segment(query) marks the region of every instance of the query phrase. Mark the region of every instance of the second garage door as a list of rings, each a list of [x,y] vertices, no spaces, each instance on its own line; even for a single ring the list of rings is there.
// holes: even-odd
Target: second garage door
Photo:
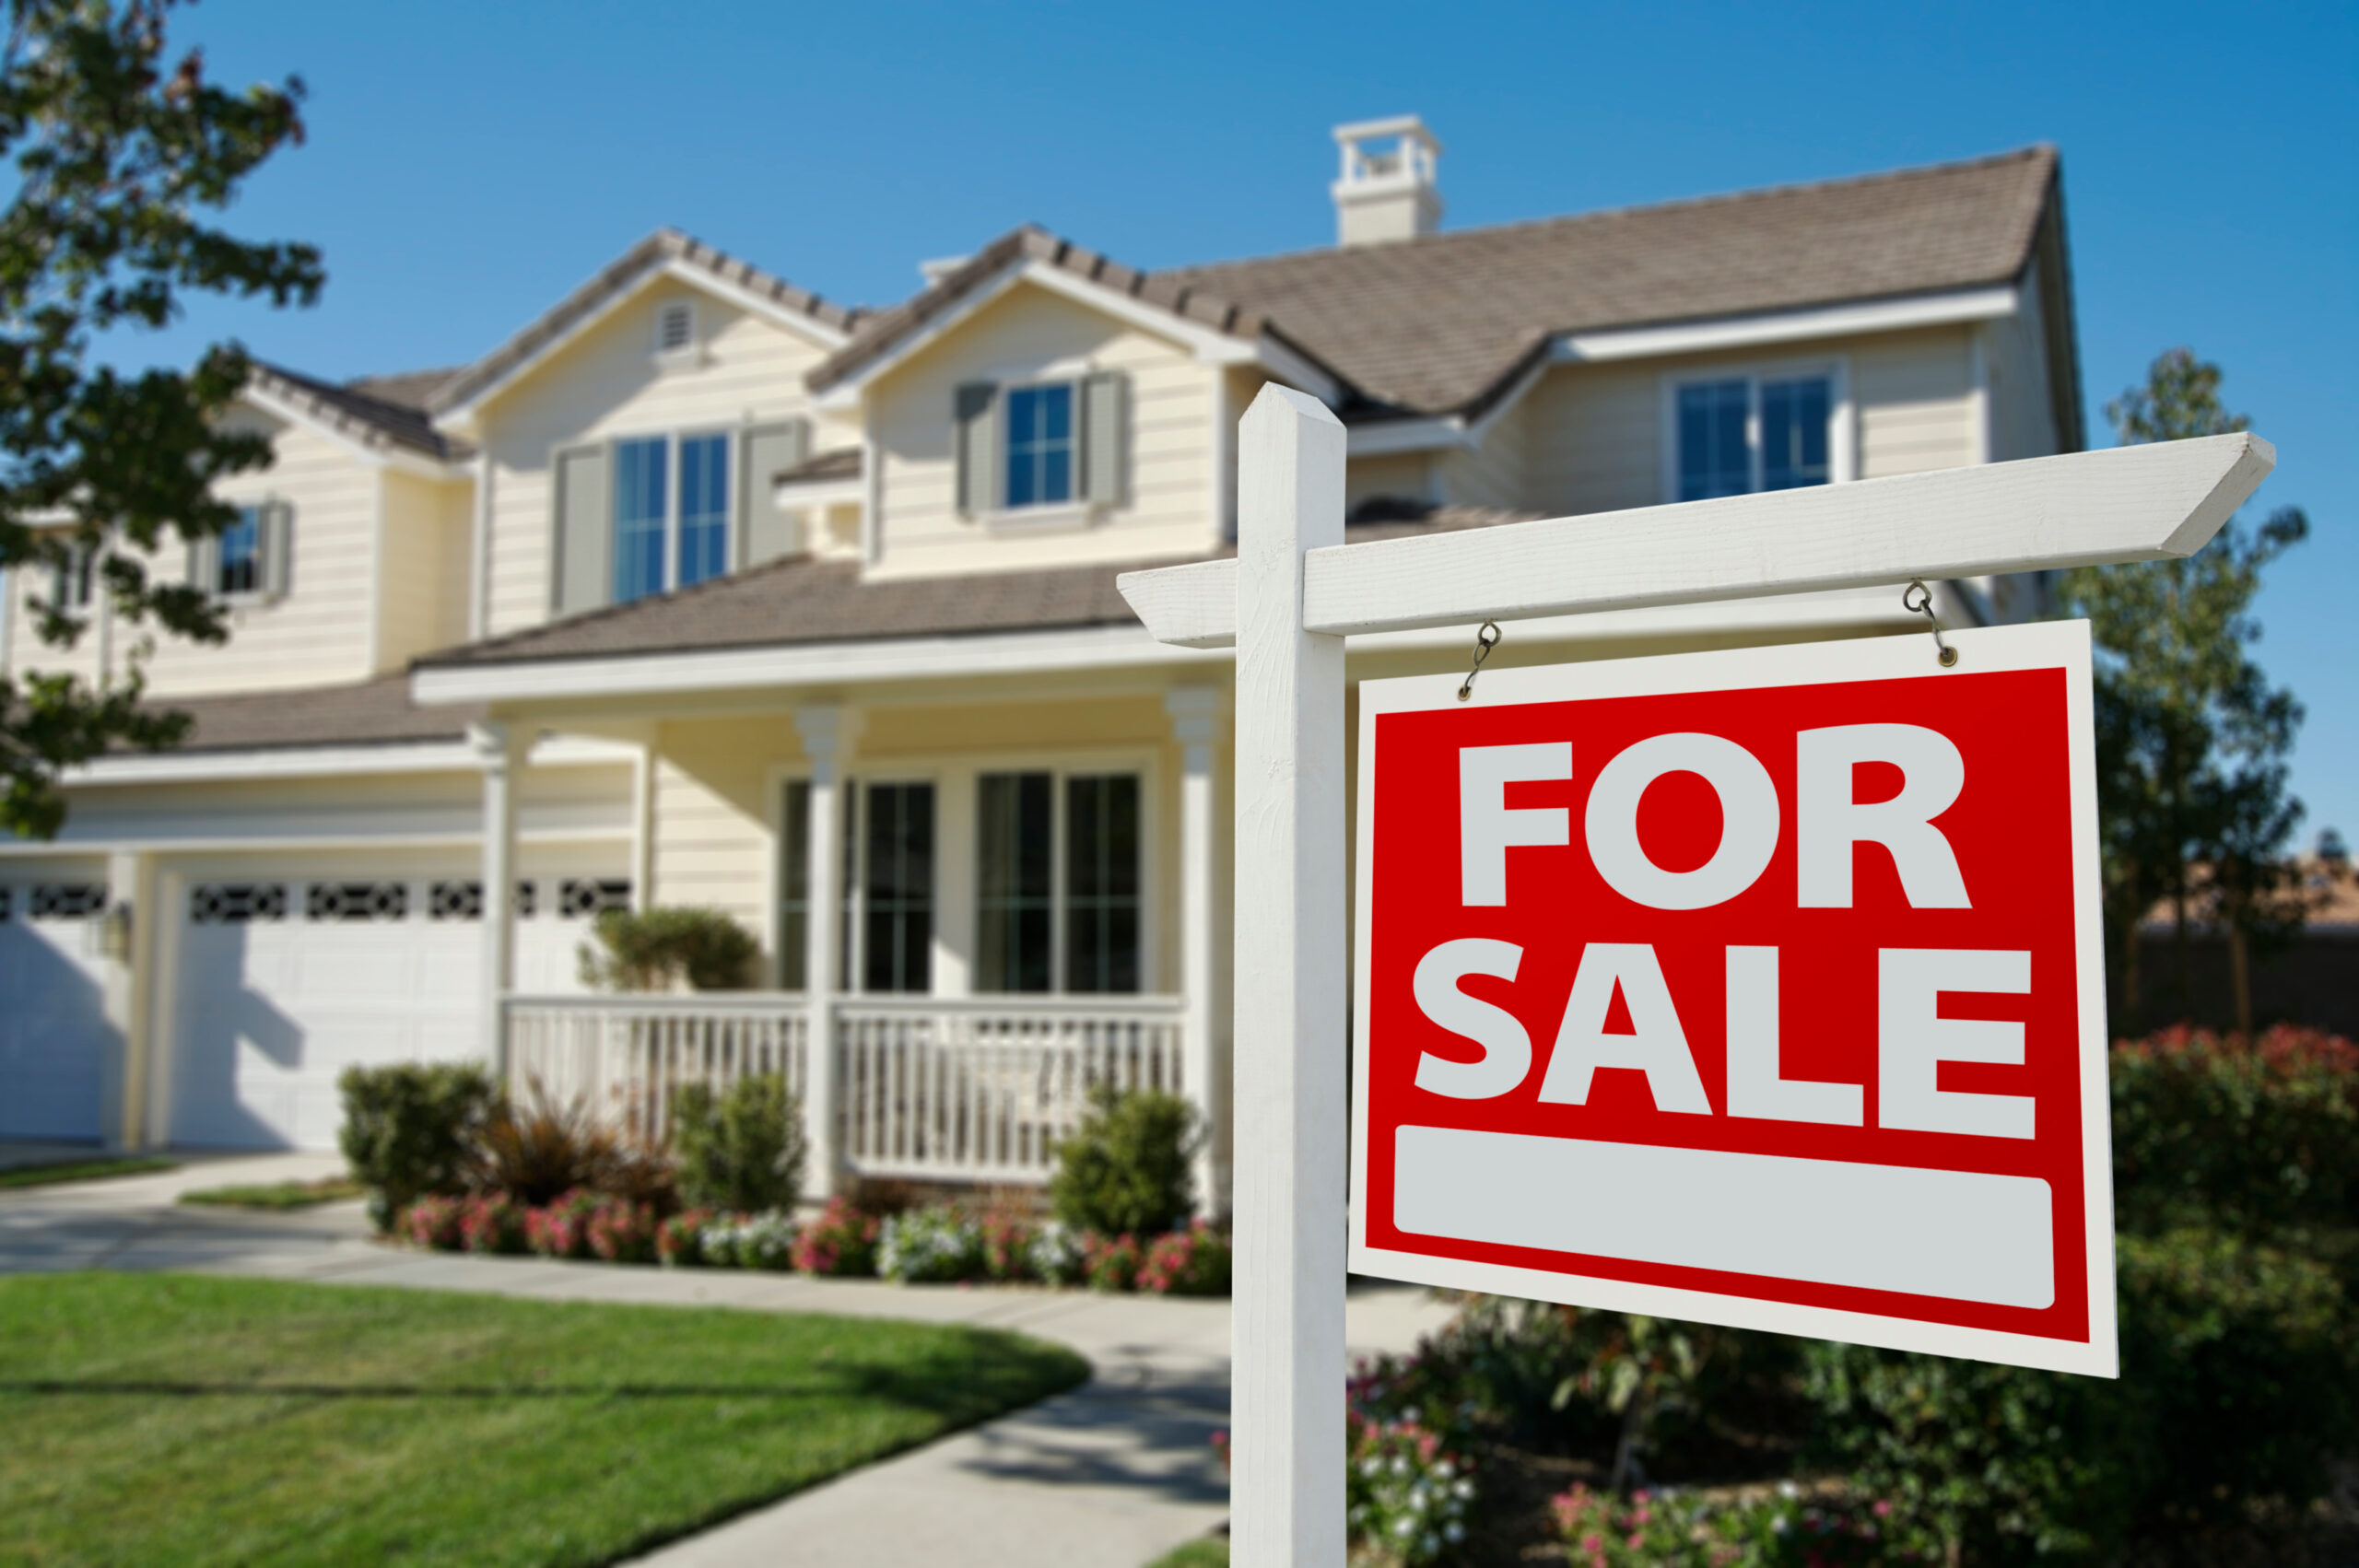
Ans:
[[[342,1117],[336,1079],[347,1066],[484,1058],[478,1019],[482,940],[479,883],[397,874],[192,882],[180,900],[170,1136],[174,1144],[244,1148],[332,1149]],[[627,885],[578,880],[548,885],[569,907],[519,925],[519,977],[529,989],[546,985],[555,952],[569,954],[595,906],[628,900]]]

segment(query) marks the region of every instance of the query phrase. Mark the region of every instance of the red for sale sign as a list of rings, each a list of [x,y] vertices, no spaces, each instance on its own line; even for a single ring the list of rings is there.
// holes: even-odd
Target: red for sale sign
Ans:
[[[1360,688],[1352,1269],[1369,1275],[2097,1375],[2117,1375],[2106,1055],[2087,628],[2071,622],[1956,634],[1957,665],[1941,667],[1931,638],[1910,637],[1485,673],[1464,703],[1458,675],[1364,683]]]

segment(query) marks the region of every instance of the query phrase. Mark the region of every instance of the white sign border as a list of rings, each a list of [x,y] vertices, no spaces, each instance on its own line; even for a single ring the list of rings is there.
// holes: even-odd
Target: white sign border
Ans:
[[[2109,1051],[2104,972],[2088,623],[2070,621],[1946,633],[1960,657],[1954,670],[1938,665],[1931,638],[1921,634],[1485,671],[1468,705],[1458,702],[1461,673],[1365,681],[1359,684],[1354,883],[1353,1057],[1348,1266],[1354,1274],[2097,1376],[2118,1376],[2107,1062]],[[1367,1244],[1366,1203],[1375,720],[1382,714],[1657,695],[2060,668],[2067,673],[2068,758],[2077,973],[2089,1339],[2084,1342],[1391,1250]]]

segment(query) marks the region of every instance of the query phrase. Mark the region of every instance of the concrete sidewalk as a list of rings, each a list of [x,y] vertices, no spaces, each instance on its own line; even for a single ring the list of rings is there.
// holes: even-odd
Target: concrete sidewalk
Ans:
[[[638,1561],[660,1568],[853,1568],[872,1564],[1037,1565],[1040,1568],[1134,1568],[1213,1527],[1226,1513],[1226,1488],[1208,1440],[1228,1419],[1229,1304],[1027,1289],[921,1287],[732,1270],[680,1270],[412,1252],[374,1242],[358,1202],[281,1215],[175,1207],[179,1193],[199,1187],[319,1177],[341,1168],[334,1155],[287,1155],[204,1163],[167,1174],[0,1193],[0,1273],[95,1268],[184,1270],[581,1301],[818,1312],[1008,1328],[1069,1346],[1092,1363],[1092,1380],[1073,1392],[814,1488]],[[1350,1297],[1346,1336],[1356,1353],[1406,1350],[1449,1316],[1421,1290],[1364,1286]]]

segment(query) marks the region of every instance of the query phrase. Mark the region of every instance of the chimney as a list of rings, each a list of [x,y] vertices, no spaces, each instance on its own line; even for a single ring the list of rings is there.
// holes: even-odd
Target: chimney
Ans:
[[[1408,115],[1337,126],[1332,133],[1342,151],[1341,174],[1331,189],[1337,211],[1338,246],[1347,247],[1415,238],[1436,232],[1444,208],[1436,182],[1441,146],[1417,116]]]

